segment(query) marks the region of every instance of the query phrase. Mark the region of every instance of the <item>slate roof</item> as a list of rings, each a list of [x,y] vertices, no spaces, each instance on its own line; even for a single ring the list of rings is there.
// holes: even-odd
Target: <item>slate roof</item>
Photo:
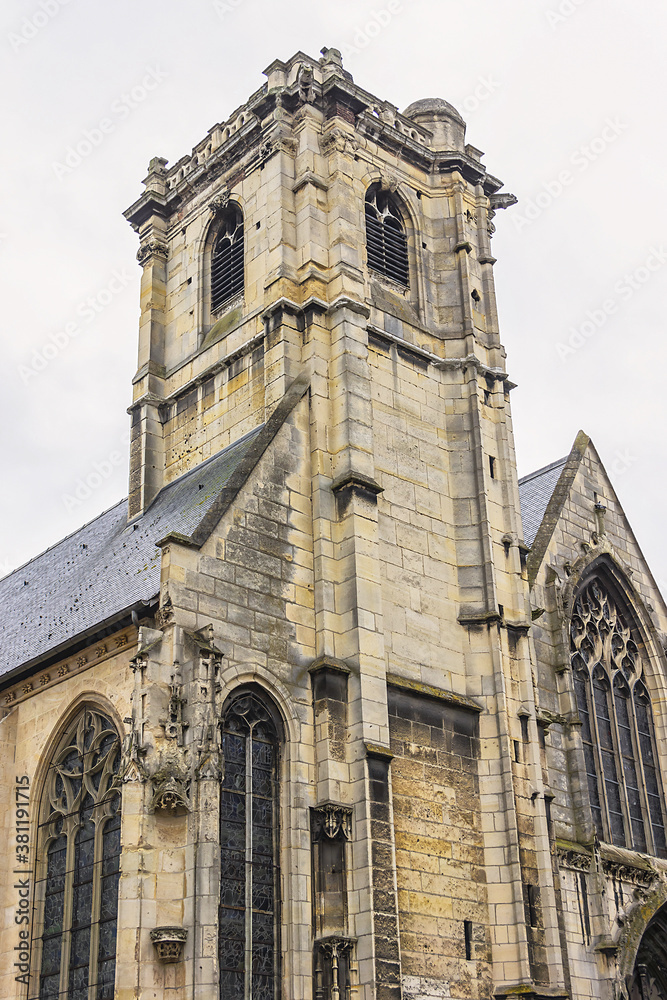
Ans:
[[[120,615],[141,601],[149,601],[159,593],[161,554],[155,543],[171,532],[189,535],[213,506],[216,499],[244,458],[264,425],[260,426],[162,489],[145,513],[128,524],[126,498],[0,581],[0,676],[51,652],[101,623]]]
[[[519,480],[519,490],[520,504],[524,533],[524,541],[529,547],[533,544],[547,507],[562,471],[568,460],[567,456],[524,477]]]

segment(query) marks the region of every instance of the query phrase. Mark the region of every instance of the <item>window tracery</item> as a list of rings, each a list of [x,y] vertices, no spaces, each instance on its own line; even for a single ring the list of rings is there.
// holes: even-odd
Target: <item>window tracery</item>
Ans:
[[[120,791],[118,783],[120,760],[120,740],[113,723],[99,711],[87,707],[79,713],[68,728],[49,766],[40,802],[39,841],[42,869],[36,888],[36,899],[41,904],[39,950],[39,1000],[112,1000],[114,992],[118,891],[120,868]]]
[[[243,219],[240,209],[235,204],[229,204],[222,213],[218,224],[216,237],[212,248],[210,264],[211,310],[215,314],[230,299],[243,292],[244,288],[244,234]]]
[[[391,193],[383,190],[377,185],[373,185],[367,193],[365,203],[367,258],[369,268],[406,287],[409,283],[409,267],[406,231],[402,215]]]
[[[280,887],[278,832],[278,789],[279,725],[267,706],[254,692],[245,691],[236,696],[225,713],[222,728],[224,771],[220,800],[220,838],[221,878],[219,916],[219,949],[220,997],[229,1000],[274,1000],[278,995]]]
[[[574,601],[570,627],[570,649],[575,693],[582,727],[581,732],[590,804],[595,828],[601,838],[611,843],[664,857],[667,853],[664,824],[663,799],[655,747],[655,736],[649,695],[643,679],[642,659],[626,618],[600,579],[595,579],[584,587]]]

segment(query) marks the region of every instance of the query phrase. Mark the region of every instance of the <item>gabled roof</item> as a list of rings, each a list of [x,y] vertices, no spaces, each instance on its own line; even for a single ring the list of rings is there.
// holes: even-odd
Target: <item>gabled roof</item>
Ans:
[[[550,499],[553,493],[561,473],[567,462],[566,456],[524,477],[519,480],[519,496],[524,535],[524,540],[529,547],[533,544]]]
[[[0,581],[0,676],[44,656],[143,601],[148,602],[159,593],[161,553],[156,543],[170,533],[188,537],[200,525],[251,451],[261,431],[260,426],[210,459],[163,488],[145,513],[127,523],[127,498]]]
[[[139,603],[151,601],[160,593],[160,543],[170,540],[197,548],[203,545],[229,507],[293,409],[309,389],[309,377],[304,370],[292,382],[266,422],[161,490],[145,513],[127,523],[127,498],[0,581],[0,678],[72,646],[73,641],[119,620]]]

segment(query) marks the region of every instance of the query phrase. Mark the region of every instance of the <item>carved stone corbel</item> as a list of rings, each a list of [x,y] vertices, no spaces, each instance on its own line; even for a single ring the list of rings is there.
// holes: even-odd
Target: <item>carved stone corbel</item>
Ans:
[[[230,191],[224,187],[212,200],[209,204],[209,209],[213,214],[217,214],[227,208],[230,198]]]
[[[156,257],[166,260],[168,257],[169,249],[167,243],[159,239],[151,238],[139,246],[136,257],[141,266],[144,266]]]
[[[184,755],[172,752],[163,757],[158,768],[152,775],[153,795],[150,806],[152,812],[164,812],[174,815],[190,810],[189,779]]]
[[[312,826],[313,840],[318,841],[326,839],[332,840],[339,839],[349,841],[351,837],[352,808],[334,803],[329,802],[312,808]]]
[[[187,929],[180,926],[164,926],[152,929],[150,933],[151,940],[157,952],[158,959],[165,964],[174,963],[180,961],[187,936]]]

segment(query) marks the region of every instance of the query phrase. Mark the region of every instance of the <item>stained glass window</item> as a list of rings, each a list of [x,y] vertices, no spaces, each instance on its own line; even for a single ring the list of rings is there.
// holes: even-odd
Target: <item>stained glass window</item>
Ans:
[[[277,808],[279,736],[277,719],[256,693],[246,691],[235,697],[225,713],[222,728],[224,775],[221,790],[220,829],[221,880],[219,914],[219,949],[220,997],[226,1000],[275,1000],[278,994],[279,936],[279,865]]]
[[[581,589],[574,603],[570,629],[570,645],[575,694],[581,723],[581,734],[593,822],[599,836],[611,843],[666,857],[663,796],[655,749],[655,740],[649,695],[642,679],[643,669],[642,659],[627,618],[598,578]]]
[[[112,1000],[114,991],[118,890],[120,859],[120,793],[118,781],[120,758],[120,740],[113,723],[102,713],[87,707],[78,714],[65,733],[49,766],[39,806],[39,853],[41,868],[38,872],[35,895],[41,932],[37,943],[39,952],[38,1000]]]

